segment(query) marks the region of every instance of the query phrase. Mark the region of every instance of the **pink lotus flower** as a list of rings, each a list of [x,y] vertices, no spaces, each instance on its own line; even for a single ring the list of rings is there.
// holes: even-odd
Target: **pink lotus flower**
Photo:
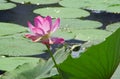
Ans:
[[[29,28],[32,33],[30,34],[26,34],[25,36],[30,39],[34,42],[43,42],[41,43],[49,45],[52,44],[60,44],[64,43],[64,39],[63,38],[51,37],[51,34],[57,30],[60,24],[60,19],[59,18],[57,19],[56,20],[54,24],[52,24],[52,18],[49,16],[48,16],[44,18],[40,17],[42,16],[37,16],[36,18],[35,16],[34,23],[34,27],[29,21],[28,24]]]

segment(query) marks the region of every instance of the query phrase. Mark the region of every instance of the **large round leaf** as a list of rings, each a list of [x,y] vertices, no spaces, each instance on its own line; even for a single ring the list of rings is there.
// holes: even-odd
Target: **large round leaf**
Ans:
[[[98,0],[100,1],[94,0],[90,1],[92,0],[69,0],[71,1],[67,0],[63,0],[58,3],[63,6],[68,7],[81,8],[88,8],[96,5],[96,7],[100,6],[101,5],[103,5],[108,4],[103,0]],[[75,5],[72,4],[75,3]],[[101,7],[102,9],[103,7],[102,6]],[[94,6],[94,8],[95,8],[95,7]],[[99,7],[99,8],[100,8],[100,7]]]
[[[0,26],[0,36],[7,35],[16,34],[17,33],[24,32],[28,29],[24,27],[16,24],[8,23],[2,23],[1,21]]]
[[[58,3],[61,5],[67,7],[81,8],[92,10],[104,11],[109,12],[116,13],[120,13],[119,7],[120,3],[120,1],[118,0],[112,0],[106,1],[108,0],[104,1],[106,0],[98,0],[100,1],[94,0],[63,0]],[[74,2],[75,5],[73,5]]]
[[[44,79],[52,76],[58,74],[57,70],[55,69],[57,68],[53,68],[54,66],[53,60],[51,58],[49,59],[48,60],[48,61],[44,63],[45,62],[41,62],[41,61],[36,64],[38,65],[30,64],[30,63],[22,65],[16,68],[15,70],[5,73],[5,75],[2,75],[2,77],[0,79],[2,78],[3,79],[9,79],[7,78],[12,79]],[[66,50],[66,52],[64,47],[58,50],[57,51],[56,53],[55,51],[54,57],[56,61],[58,64],[63,62],[67,57],[69,54],[69,50]]]
[[[108,7],[107,7],[106,11],[112,13],[110,12],[115,13],[120,13],[120,3],[119,5],[115,4],[117,5],[111,5]]]
[[[81,9],[71,8],[66,8],[56,7],[52,8],[48,7],[50,8],[43,8],[34,10],[35,13],[40,14],[43,16],[45,16],[49,15],[53,17],[54,18],[59,18],[57,17],[64,18],[76,18],[85,17],[90,15],[89,12],[86,11]]]
[[[106,26],[106,30],[113,32],[117,30],[120,26],[120,22],[116,22],[118,23],[109,24],[111,25]]]
[[[75,31],[76,37],[76,39],[87,41],[94,40],[103,40],[101,41],[106,40],[104,39],[112,33],[104,30],[90,29],[88,30],[77,30]]]
[[[21,37],[22,38],[17,37],[19,38],[13,37],[7,37],[9,38],[5,37],[7,38],[0,38],[0,55],[15,56],[19,56],[30,55],[34,55],[43,53],[43,50],[46,50],[46,47],[40,43],[33,43],[32,41]]]
[[[4,10],[9,9],[16,7],[16,5],[12,3],[0,3],[0,10]]]
[[[68,29],[67,28],[80,29],[89,29],[101,27],[103,25],[99,22],[90,20],[86,20],[72,19],[61,19],[61,25],[60,23],[61,28],[66,29],[64,28]]]
[[[109,32],[105,30],[95,29],[89,29],[89,26],[87,30],[87,26],[86,28],[70,27],[69,26],[67,27],[61,26],[61,29],[57,31],[53,34],[53,36],[57,36],[62,37],[66,40],[75,39],[85,41],[92,41],[89,43],[96,43],[94,44],[101,42],[105,40],[105,38],[112,34],[112,32]]]
[[[85,20],[87,21],[76,19],[61,19],[61,27],[60,27],[61,29],[57,31],[55,31],[57,32],[52,35],[55,36],[63,37],[65,40],[74,39],[86,41],[91,41],[91,43],[95,43],[95,44],[100,42],[104,40],[106,40],[104,39],[112,33],[104,30],[96,29],[94,29],[101,26],[102,24],[98,22],[92,21]]]
[[[106,41],[102,42],[102,43],[91,47],[78,58],[74,59],[73,58],[69,56],[67,60],[66,59],[63,63],[59,64],[61,65],[59,66],[62,71],[64,75],[63,75],[65,79],[110,79],[120,62],[120,34],[119,36],[120,32],[120,27],[116,32],[106,39]]]
[[[22,2],[26,3],[30,3],[29,2],[33,4],[52,4],[57,3],[61,0],[10,0],[18,3],[24,3]]]
[[[0,0],[0,4],[6,2],[5,0]]]
[[[6,58],[0,57],[0,70],[9,71],[14,70],[16,67],[25,63],[31,63],[35,64],[39,62],[40,60],[42,62],[44,60],[37,58],[23,57],[10,57]]]
[[[82,8],[80,7],[87,6],[85,7],[89,6],[89,2],[86,0],[63,0],[58,3],[61,5],[67,7],[78,8]],[[75,5],[73,5],[74,2]]]
[[[52,36],[57,37],[61,37],[65,39],[66,40],[72,39],[76,36],[72,33],[71,34],[71,30],[70,33],[68,30],[68,32],[64,30],[60,29],[58,30],[54,33],[53,34]]]

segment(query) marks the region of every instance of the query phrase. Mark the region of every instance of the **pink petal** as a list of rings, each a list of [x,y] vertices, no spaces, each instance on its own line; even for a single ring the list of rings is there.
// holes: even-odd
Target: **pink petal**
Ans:
[[[41,42],[46,45],[50,45],[48,38],[47,40],[42,40]]]
[[[46,33],[40,28],[34,28],[32,29],[34,33],[35,34],[40,35],[44,35]]]
[[[44,44],[49,44],[47,45],[52,44],[63,44],[65,42],[63,38],[52,37],[54,38],[50,38],[46,40],[44,40],[40,41]]]
[[[51,17],[47,16],[48,17],[43,18],[40,16],[39,16],[35,18],[34,21],[36,27],[43,29],[43,30],[46,35],[49,31],[50,32],[52,21]]]
[[[35,24],[36,26],[38,23],[42,25],[44,21],[44,18],[40,17],[42,16],[37,16],[37,18],[36,16],[34,20]]]
[[[51,39],[54,44],[62,44],[66,41],[62,38],[52,37]]]
[[[35,28],[28,20],[28,25],[31,32],[33,33],[33,29]]]
[[[47,16],[46,19],[49,23],[50,29],[51,31],[52,27],[52,18],[49,16]]]
[[[25,37],[30,39],[34,42],[36,42],[36,40],[40,37],[38,36],[33,35],[29,34],[26,34]]]
[[[28,24],[30,31],[34,34],[38,34],[43,35],[44,33],[43,29],[36,27],[34,27],[29,21]]]
[[[50,31],[50,23],[49,22],[45,17],[44,22],[41,28],[45,31],[45,32],[47,35]]]
[[[37,18],[36,19],[35,17],[34,22],[35,27],[41,28],[42,26],[42,25],[41,21]]]
[[[60,18],[58,18],[55,22],[53,26],[52,27],[51,31],[54,32],[56,31],[60,24]]]

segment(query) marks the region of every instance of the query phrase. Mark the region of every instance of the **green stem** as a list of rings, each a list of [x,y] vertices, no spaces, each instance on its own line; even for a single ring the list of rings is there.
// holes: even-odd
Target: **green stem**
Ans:
[[[50,46],[46,45],[48,49],[48,51],[53,61],[58,72],[61,78],[62,79],[63,79],[63,77],[60,71],[56,62],[54,58],[51,50],[50,51]]]

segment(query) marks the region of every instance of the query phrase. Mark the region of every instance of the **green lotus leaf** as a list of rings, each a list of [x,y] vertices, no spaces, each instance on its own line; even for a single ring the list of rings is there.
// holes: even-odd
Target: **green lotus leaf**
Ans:
[[[37,65],[29,63],[18,66],[15,70],[4,73],[6,74],[1,76],[3,77],[0,78],[1,79],[9,79],[7,78],[12,79],[44,79],[52,76],[58,74],[57,70],[56,69],[55,67],[54,69],[54,64],[52,59],[50,58],[51,59],[47,59],[49,60],[45,62],[45,63],[40,61],[40,62],[37,63]],[[69,50],[66,50],[66,52],[64,47],[60,49],[55,52],[54,57],[56,61],[58,64],[61,63],[66,59],[69,54]]]
[[[84,6],[87,6],[85,7],[89,6],[89,2],[86,0],[63,0],[59,2],[59,4],[65,7],[69,7],[72,8],[70,7],[75,8],[80,8]],[[72,4],[75,3],[75,5]]]
[[[64,38],[65,40],[73,39],[76,36],[73,33],[71,33],[71,31],[68,31],[68,30],[66,31],[65,30],[59,29],[59,30],[57,30],[56,32],[52,34],[53,37],[61,37],[61,38]],[[68,32],[67,31],[68,31]]]
[[[120,13],[120,8],[119,10],[120,6],[120,3],[119,5],[113,6],[111,6],[107,7],[106,11],[112,13],[110,12],[115,13]]]
[[[108,31],[115,32],[120,26],[120,22],[116,22],[118,23],[113,23],[107,26],[106,27],[107,32]]]
[[[0,4],[3,3],[7,2],[5,1],[7,0],[0,0]]]
[[[112,33],[104,30],[94,29],[100,27],[102,24],[98,22],[86,20],[72,19],[61,19],[61,24],[60,29],[53,34],[53,36],[57,36],[62,37],[66,40],[75,39],[85,41],[91,41],[91,43],[95,43],[95,44],[105,40],[105,38],[111,34]]]
[[[0,26],[0,36],[9,35],[18,33],[27,31],[27,28],[24,27],[16,24],[8,23],[2,23],[1,21]]]
[[[112,34],[110,33],[112,32],[110,32],[103,30],[94,29],[90,29],[88,30],[77,30],[74,32],[76,35],[76,39],[87,41],[92,41],[99,40],[104,41],[106,37],[107,37]]]
[[[97,4],[93,3],[94,4],[90,4],[92,5],[88,7],[85,9],[91,10],[102,11],[106,11],[107,5],[106,4],[98,3]],[[96,5],[97,5],[97,6],[96,7]]]
[[[60,23],[61,28],[65,29],[66,28],[67,29],[68,28],[72,29],[70,28],[77,29],[90,29],[97,28],[102,26],[102,23],[95,21],[90,20],[86,20],[72,19],[61,19],[61,25]]]
[[[78,58],[72,58],[70,55],[65,61],[59,65],[59,67],[63,73],[64,78],[67,79],[111,79],[111,78],[113,74],[117,68],[120,62],[120,34],[119,36],[120,32],[120,27],[117,31],[110,36],[103,42],[97,45],[95,45],[89,48]]]
[[[4,10],[9,9],[16,7],[16,5],[12,3],[5,3],[1,2],[0,5],[0,10]]]
[[[55,8],[50,7],[48,8],[42,8],[34,10],[34,13],[41,14],[39,15],[45,16],[49,15],[53,17],[54,18],[59,18],[57,17],[64,18],[76,18],[85,17],[90,15],[89,12],[86,11],[81,9],[72,8],[68,8],[54,7]]]
[[[82,8],[90,10],[104,11],[114,13],[120,13],[119,7],[120,9],[119,5],[120,7],[120,1],[118,0],[108,0],[110,1],[104,0],[98,0],[100,1],[94,0],[63,0],[58,3],[61,5],[67,7],[78,8]],[[73,5],[74,2],[75,5]]]
[[[0,70],[9,71],[13,70],[20,65],[21,65],[25,63],[31,63],[35,64],[39,62],[43,62],[43,60],[38,58],[22,57],[7,57],[9,58],[5,57],[0,57]]]
[[[11,1],[19,3],[29,3],[29,2],[33,4],[39,4],[37,5],[42,4],[52,4],[57,3],[61,0],[11,0]]]
[[[15,69],[11,71],[5,73],[6,75],[7,76],[3,75],[1,76],[0,79],[26,79],[24,76],[25,75],[28,73],[29,73],[29,76],[27,75],[28,79],[30,79],[31,76],[32,78],[34,74],[30,74],[32,71],[31,70],[35,67],[37,66],[37,62],[36,64],[30,63],[24,63],[24,64],[19,66]],[[41,63],[41,66],[45,64],[41,62],[38,63]],[[21,74],[21,76],[17,75],[20,74]],[[22,73],[25,72],[27,73]],[[35,73],[35,72],[34,71],[34,73]],[[16,77],[17,77],[18,78],[16,78]]]
[[[98,0],[91,0],[93,1],[89,0],[69,0],[71,1],[67,0],[63,0],[58,3],[61,5],[67,7],[80,8],[88,8],[92,6],[95,6],[96,4],[96,7],[101,5],[101,9],[103,4],[104,5],[107,4],[106,1],[102,0],[96,1]],[[72,4],[75,3],[75,5]]]
[[[10,37],[0,38],[0,55],[14,56],[18,56],[33,55],[45,53],[42,51],[47,49],[46,48],[45,45],[44,45],[40,43],[34,43],[30,40],[22,37],[16,37],[8,36]]]

